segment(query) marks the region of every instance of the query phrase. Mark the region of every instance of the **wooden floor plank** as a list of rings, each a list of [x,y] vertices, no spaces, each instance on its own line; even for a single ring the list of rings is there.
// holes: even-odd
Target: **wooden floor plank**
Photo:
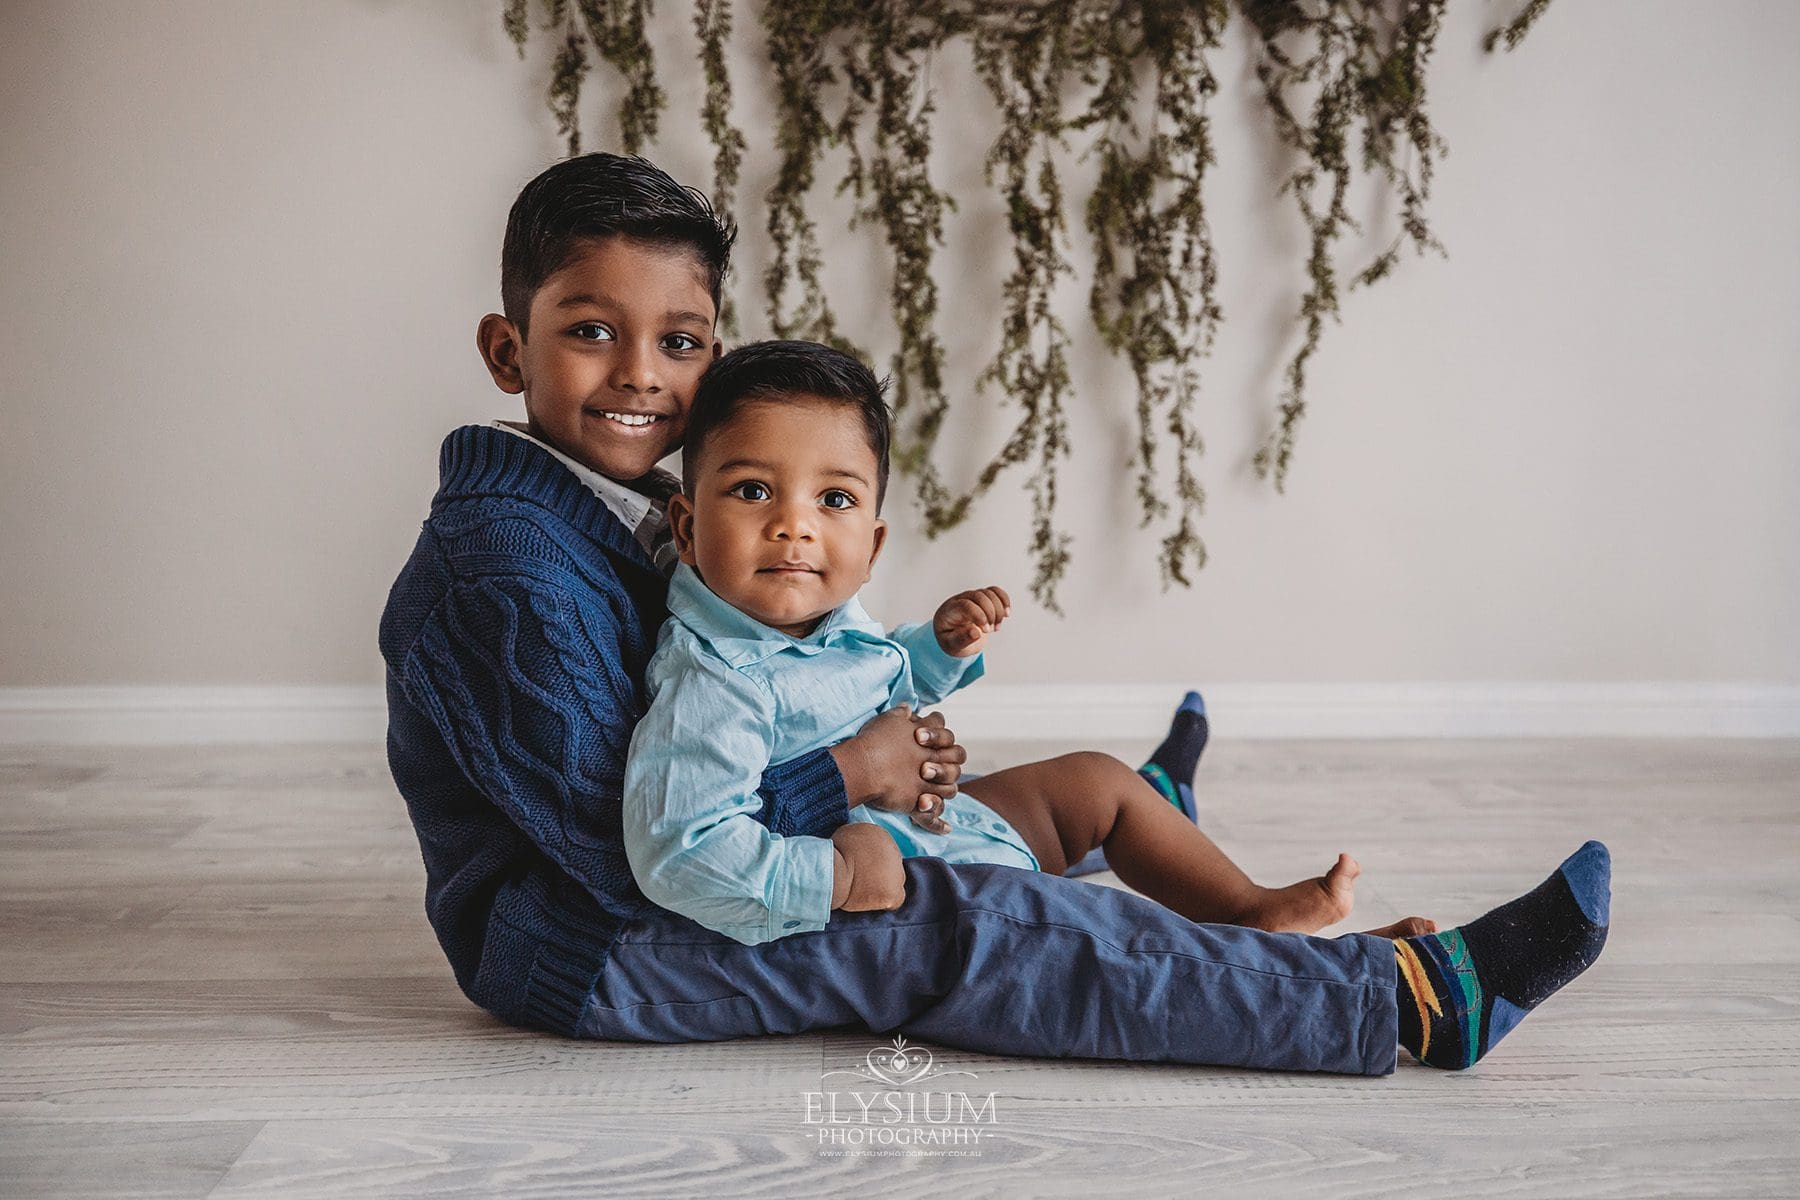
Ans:
[[[255,1121],[130,1122],[77,1123],[8,1120],[0,1134],[0,1194],[10,1197],[201,1197],[211,1192],[264,1126]]]

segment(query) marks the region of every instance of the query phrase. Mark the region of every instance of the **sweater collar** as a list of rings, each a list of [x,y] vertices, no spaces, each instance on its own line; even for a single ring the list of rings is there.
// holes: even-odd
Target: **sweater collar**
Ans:
[[[680,480],[659,467],[653,467],[645,479],[632,486],[603,475],[544,441],[516,422],[495,419],[490,426],[535,443],[559,461],[601,499],[628,528],[637,532],[647,518],[655,514],[659,517],[670,496],[680,490]],[[648,491],[636,490],[647,485]]]
[[[655,565],[632,533],[594,492],[538,442],[491,426],[471,425],[457,428],[444,440],[440,452],[440,488],[433,501],[433,509],[456,500],[500,497],[534,504],[550,511],[608,549],[654,572]]]
[[[807,638],[797,639],[755,620],[716,595],[691,566],[683,562],[676,569],[670,583],[668,606],[672,618],[680,621],[729,665],[740,670],[788,649],[805,656],[817,655],[831,645],[847,640],[884,641],[883,631],[853,596],[826,616]]]

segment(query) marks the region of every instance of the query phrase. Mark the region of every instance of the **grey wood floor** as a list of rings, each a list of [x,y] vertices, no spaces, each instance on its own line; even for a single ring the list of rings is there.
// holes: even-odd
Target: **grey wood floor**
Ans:
[[[668,1195],[1118,1195],[1493,1196],[1794,1195],[1800,1192],[1800,743],[1716,741],[1214,743],[1200,778],[1205,826],[1257,877],[1278,883],[1321,871],[1342,848],[1364,864],[1355,929],[1416,912],[1455,924],[1534,884],[1588,836],[1607,841],[1615,857],[1614,923],[1606,956],[1471,1072],[1444,1075],[1410,1063],[1380,1079],[989,1057],[937,1048],[937,1067],[974,1072],[957,1086],[997,1098],[978,1154],[894,1156],[822,1154],[803,1107],[826,1071],[856,1069],[880,1039],[852,1032],[679,1047],[571,1043],[503,1028],[460,998],[421,913],[423,869],[377,747],[0,751],[0,1191],[9,1196]],[[989,749],[988,767],[1033,756],[1020,745]]]

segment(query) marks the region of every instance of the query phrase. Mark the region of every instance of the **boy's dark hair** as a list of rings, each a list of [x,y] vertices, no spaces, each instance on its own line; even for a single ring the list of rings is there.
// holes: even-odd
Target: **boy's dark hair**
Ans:
[[[877,462],[877,513],[884,499],[889,473],[891,418],[883,397],[889,381],[877,379],[867,366],[853,356],[816,342],[775,340],[745,344],[715,361],[702,377],[691,408],[683,452],[684,488],[692,495],[694,471],[707,441],[748,401],[816,397],[856,409]]]
[[[582,243],[617,236],[693,253],[701,267],[717,313],[736,229],[716,213],[704,194],[682,185],[644,158],[596,152],[561,160],[526,184],[510,209],[503,245],[501,290],[504,313],[526,340],[531,299],[543,282],[565,265]]]

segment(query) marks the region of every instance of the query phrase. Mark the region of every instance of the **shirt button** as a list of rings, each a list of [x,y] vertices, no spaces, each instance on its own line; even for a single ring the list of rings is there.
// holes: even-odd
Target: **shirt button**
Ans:
[[[800,921],[796,920],[790,920],[784,923],[783,928],[788,929],[796,928],[800,925]]]

